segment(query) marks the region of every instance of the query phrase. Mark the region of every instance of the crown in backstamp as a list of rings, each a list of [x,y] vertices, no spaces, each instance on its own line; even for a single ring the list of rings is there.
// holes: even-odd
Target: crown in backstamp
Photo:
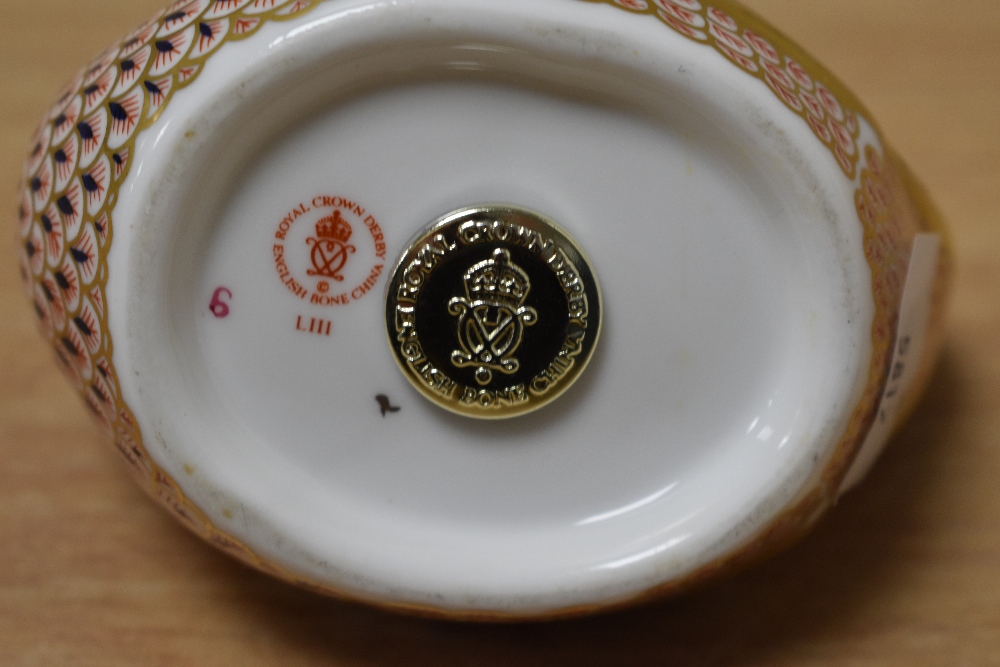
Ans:
[[[341,215],[340,210],[335,210],[332,216],[328,216],[321,219],[316,225],[317,239],[324,240],[339,241],[346,244],[352,235],[353,231],[350,225]]]

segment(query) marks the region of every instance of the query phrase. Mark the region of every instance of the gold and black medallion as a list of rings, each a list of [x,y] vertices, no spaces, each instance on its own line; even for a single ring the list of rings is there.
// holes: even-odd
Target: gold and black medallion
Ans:
[[[448,410],[471,417],[490,419],[511,417],[536,410],[562,394],[585,368],[599,337],[601,322],[600,290],[589,263],[577,245],[555,223],[534,212],[512,206],[496,205],[463,209],[444,216],[415,238],[399,261],[389,283],[386,304],[387,333],[396,358],[407,377],[423,395]]]

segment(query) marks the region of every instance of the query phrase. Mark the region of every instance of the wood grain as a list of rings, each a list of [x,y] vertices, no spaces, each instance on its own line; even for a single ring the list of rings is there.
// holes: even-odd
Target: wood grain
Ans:
[[[804,45],[850,85],[868,105],[891,141],[927,185],[953,226],[958,270],[945,353],[926,399],[863,486],[846,498],[802,543],[759,567],[679,599],[583,620],[535,625],[489,626],[423,621],[320,598],[251,572],[192,537],[141,493],[61,376],[37,333],[8,249],[0,266],[0,662],[5,665],[854,665],[1000,665],[1000,231],[1000,134],[996,129],[1000,100],[1000,4],[991,0],[841,0],[835,3],[797,0],[748,0],[748,4]],[[13,235],[17,173],[36,121],[75,68],[155,10],[161,0],[1,0],[0,5],[0,190]]]

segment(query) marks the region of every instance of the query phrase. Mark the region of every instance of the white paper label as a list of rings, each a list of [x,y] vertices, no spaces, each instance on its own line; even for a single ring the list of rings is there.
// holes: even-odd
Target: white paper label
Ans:
[[[895,423],[899,406],[909,390],[920,363],[932,299],[940,248],[940,237],[935,234],[918,234],[914,240],[901,306],[897,338],[888,381],[880,402],[875,421],[843,482],[840,490],[841,494],[851,489],[864,478],[886,446]]]

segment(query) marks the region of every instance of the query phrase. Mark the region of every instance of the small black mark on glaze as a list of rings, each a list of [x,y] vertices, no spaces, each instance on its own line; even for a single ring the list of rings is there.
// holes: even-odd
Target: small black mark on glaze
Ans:
[[[385,417],[387,413],[393,413],[398,412],[402,409],[400,407],[391,405],[389,397],[383,394],[380,394],[375,397],[379,405],[382,416]]]

